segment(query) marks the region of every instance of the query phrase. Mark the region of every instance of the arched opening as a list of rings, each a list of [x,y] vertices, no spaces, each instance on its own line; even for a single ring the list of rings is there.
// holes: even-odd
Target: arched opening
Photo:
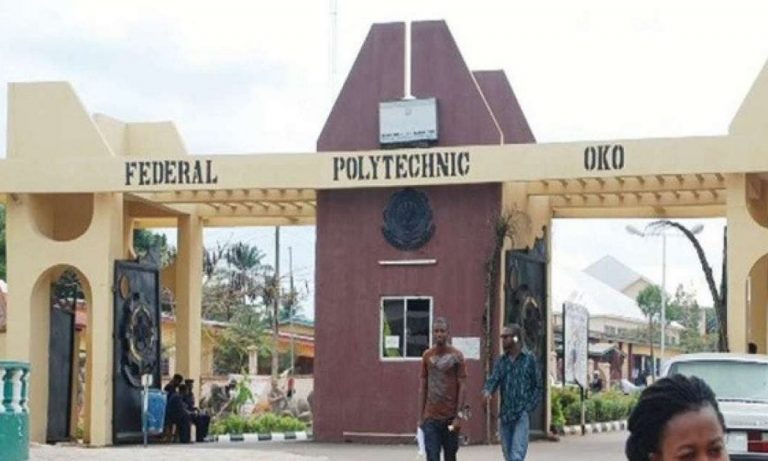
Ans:
[[[764,255],[754,264],[750,271],[747,281],[746,294],[747,292],[747,345],[753,344],[757,353],[765,354],[768,349],[768,329],[766,325],[768,321],[768,255]]]
[[[764,174],[746,174],[746,197],[747,209],[754,221],[764,227],[768,228],[768,177]]]
[[[35,194],[30,196],[30,204],[29,208],[32,219],[38,231],[43,235],[55,241],[72,241],[83,235],[90,226],[93,217],[94,207],[94,194]]]
[[[83,438],[85,409],[87,352],[85,338],[87,310],[92,298],[90,286],[84,275],[73,266],[61,265],[49,269],[40,276],[32,292],[33,324],[37,325],[40,338],[33,354],[39,364],[33,377],[32,391],[42,408],[47,408],[46,426],[38,429],[49,444]]]

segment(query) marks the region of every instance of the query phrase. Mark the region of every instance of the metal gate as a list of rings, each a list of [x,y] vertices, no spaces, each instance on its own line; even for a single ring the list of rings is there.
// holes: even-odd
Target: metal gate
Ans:
[[[537,360],[543,392],[539,406],[531,414],[531,435],[537,437],[545,437],[548,432],[546,425],[546,402],[548,398],[548,389],[546,372],[547,328],[548,317],[547,300],[547,261],[545,239],[537,239],[532,249],[524,250],[513,250],[506,253],[505,271],[506,269],[504,324],[515,323],[523,326],[526,346]]]
[[[48,415],[46,437],[47,443],[55,443],[70,439],[70,429],[72,398],[72,376],[75,355],[74,346],[74,337],[75,317],[74,312],[57,306],[52,303],[50,311],[48,390]]]
[[[114,329],[113,412],[113,440],[115,444],[137,442],[142,441],[141,412],[142,374],[149,374],[153,376],[153,388],[159,388],[161,376],[160,361],[161,347],[159,277],[159,269],[155,266],[128,261],[116,261],[115,268]]]

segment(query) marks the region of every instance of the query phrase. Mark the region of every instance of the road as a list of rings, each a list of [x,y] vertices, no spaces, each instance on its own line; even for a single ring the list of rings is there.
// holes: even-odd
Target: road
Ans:
[[[416,446],[344,444],[296,443],[292,444],[278,443],[261,443],[248,444],[234,443],[218,445],[225,449],[238,449],[247,448],[264,452],[278,451],[297,455],[322,457],[330,461],[371,461],[416,460]],[[563,437],[559,442],[535,442],[530,445],[528,461],[550,461],[556,459],[567,459],[571,461],[616,461],[624,458],[624,443],[628,435],[624,432]],[[499,445],[461,447],[458,458],[462,461],[502,460]]]
[[[180,445],[155,445],[147,448],[137,447],[84,448],[60,446],[33,446],[30,451],[30,461],[166,461],[174,459],[186,459],[220,461],[250,460],[269,461],[424,461],[417,457],[415,445],[324,444],[308,442],[292,442],[270,443],[245,443]],[[528,461],[548,461],[562,459],[573,461],[615,461],[624,459],[623,448],[626,433],[613,433],[566,437],[559,442],[536,442],[531,444]],[[499,446],[472,446],[460,448],[459,461],[493,461],[502,459]]]

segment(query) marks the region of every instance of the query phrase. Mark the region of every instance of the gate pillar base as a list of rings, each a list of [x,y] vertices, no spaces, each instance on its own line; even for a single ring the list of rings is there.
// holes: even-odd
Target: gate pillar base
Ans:
[[[28,390],[29,364],[20,362],[0,362],[0,392],[2,396],[0,403],[0,454],[4,461],[24,461],[29,459],[29,429]]]

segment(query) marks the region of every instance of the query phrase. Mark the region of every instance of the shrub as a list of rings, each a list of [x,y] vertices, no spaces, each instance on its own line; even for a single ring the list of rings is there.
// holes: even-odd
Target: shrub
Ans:
[[[606,422],[627,419],[635,405],[639,396],[637,394],[625,395],[617,391],[608,391],[592,395],[585,403],[585,419],[587,423],[596,422]],[[551,388],[552,414],[552,425],[559,430],[563,425],[580,425],[581,411],[578,388]]]
[[[245,433],[255,433],[264,434],[274,432],[301,431],[306,430],[306,424],[299,420],[291,416],[279,416],[272,413],[266,413],[259,416],[254,416],[248,417],[236,415],[231,415],[214,420],[211,426],[210,432],[214,435],[230,434],[237,435]]]

